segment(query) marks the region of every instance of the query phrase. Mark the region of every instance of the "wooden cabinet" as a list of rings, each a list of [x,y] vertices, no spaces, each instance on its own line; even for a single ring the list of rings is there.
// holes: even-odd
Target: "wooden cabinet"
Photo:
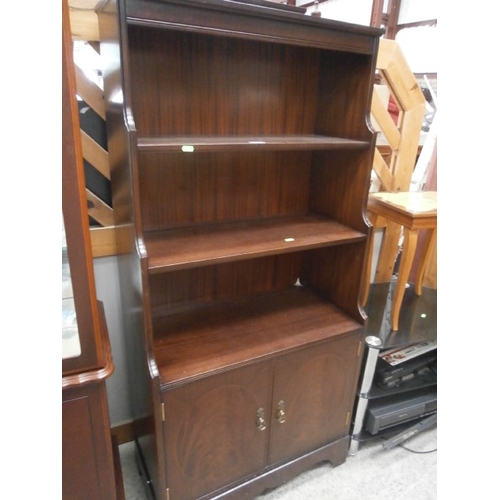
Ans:
[[[87,383],[80,383],[65,387],[62,392],[62,500],[85,500],[92,499],[106,500],[123,499],[123,484],[120,484],[121,478],[121,470],[115,466],[109,422],[106,387],[104,381],[96,378]],[[96,374],[86,373],[87,378]]]
[[[62,500],[120,500],[124,498],[119,459],[113,452],[105,381],[114,371],[109,337],[102,303],[97,300],[96,295],[85,192],[82,149],[81,145],[68,4],[63,0],[62,5],[63,20],[62,27],[62,202],[63,230],[62,267],[62,325]]]
[[[196,499],[206,494],[324,446],[346,436],[353,400],[353,385],[356,381],[359,336],[355,333],[355,338],[348,336],[250,365],[230,370],[162,392],[165,415],[164,441],[166,453],[167,482],[171,498]]]
[[[108,63],[104,71],[109,147],[122,285],[136,413],[136,437],[150,485],[157,498],[249,498],[324,459],[336,464],[345,460],[362,345],[362,328],[366,317],[358,302],[369,230],[365,212],[375,139],[368,121],[379,30],[314,18],[265,2],[128,0],[120,2],[104,1],[99,6],[101,53]]]

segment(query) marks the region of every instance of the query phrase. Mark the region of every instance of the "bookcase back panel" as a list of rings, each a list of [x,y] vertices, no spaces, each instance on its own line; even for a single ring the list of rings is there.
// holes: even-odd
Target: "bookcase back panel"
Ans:
[[[198,224],[283,215],[305,214],[308,210],[309,190],[309,173],[312,153],[307,151],[295,152],[270,152],[250,152],[244,155],[233,153],[139,153],[139,180],[143,226],[145,231]]]
[[[158,317],[188,309],[225,301],[233,301],[262,294],[285,290],[293,286],[299,278],[305,257],[303,253],[298,252],[283,255],[260,258],[243,261],[183,270],[150,276],[151,302],[153,316]]]
[[[274,43],[270,44],[241,39],[133,26],[129,26],[131,96],[135,122],[139,135],[254,134],[301,134],[312,133],[314,129],[320,60],[320,50]]]

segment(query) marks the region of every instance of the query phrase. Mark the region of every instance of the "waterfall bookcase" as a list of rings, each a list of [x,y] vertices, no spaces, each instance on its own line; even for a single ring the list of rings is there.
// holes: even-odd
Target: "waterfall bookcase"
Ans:
[[[359,303],[370,226],[365,215],[375,141],[369,118],[377,49],[382,30],[307,16],[301,10],[267,2],[211,0],[200,1],[112,0],[98,4],[104,74],[108,141],[122,296],[126,318],[130,374],[133,390],[135,435],[139,458],[150,492],[158,499],[180,500],[252,498],[324,460],[336,465],[346,460],[352,414],[363,351],[365,313]]]

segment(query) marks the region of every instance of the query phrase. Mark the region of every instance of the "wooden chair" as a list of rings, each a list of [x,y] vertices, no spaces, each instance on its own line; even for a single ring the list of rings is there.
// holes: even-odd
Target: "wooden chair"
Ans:
[[[418,152],[422,124],[425,112],[425,98],[397,42],[393,40],[381,39],[377,61],[377,69],[381,77],[388,87],[389,91],[399,110],[399,116],[396,124],[388,111],[387,106],[375,90],[373,94],[372,105],[372,119],[383,135],[386,149],[390,148],[390,154],[384,158],[380,148],[376,148],[373,166],[373,171],[380,185],[378,193],[370,193],[367,210],[373,228],[365,274],[365,288],[361,302],[364,306],[368,299],[374,242],[373,235],[376,229],[385,228],[374,279],[375,282],[389,282],[392,278],[396,259],[399,251],[402,227],[406,249],[404,271],[406,275],[407,265],[411,266],[415,254],[416,240],[419,229],[415,225],[429,218],[407,210],[403,199],[409,196],[410,186]],[[426,237],[424,257],[419,270],[423,274],[417,278],[421,285],[426,266],[430,257],[435,239],[435,226],[432,233]],[[393,329],[397,330],[397,314],[393,311]],[[400,198],[396,204],[392,203],[393,195]],[[404,293],[406,282],[400,286]],[[437,210],[434,218],[437,226]],[[402,225],[402,212],[405,218]]]
[[[424,241],[423,256],[418,263],[415,284],[415,292],[419,297],[422,293],[422,285],[425,271],[436,239],[437,223],[437,191],[417,191],[411,192],[388,193],[384,192],[374,193],[369,196],[368,208],[375,218],[381,217],[392,223],[402,226],[404,231],[404,240],[402,253],[394,295],[391,314],[391,327],[393,331],[398,331],[400,309],[416,251],[419,232],[423,230],[428,230]],[[369,275],[365,287],[365,301],[367,297],[370,284]],[[373,232],[372,234],[369,248],[373,248]],[[371,268],[371,258],[369,264]]]

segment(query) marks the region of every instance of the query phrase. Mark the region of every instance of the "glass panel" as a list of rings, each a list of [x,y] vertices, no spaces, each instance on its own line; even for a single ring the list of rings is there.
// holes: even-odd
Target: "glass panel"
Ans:
[[[81,350],[75,306],[74,300],[69,261],[67,251],[66,236],[63,219],[62,224],[62,359],[76,357],[81,355]]]

